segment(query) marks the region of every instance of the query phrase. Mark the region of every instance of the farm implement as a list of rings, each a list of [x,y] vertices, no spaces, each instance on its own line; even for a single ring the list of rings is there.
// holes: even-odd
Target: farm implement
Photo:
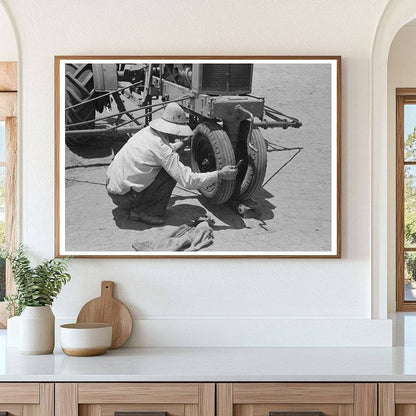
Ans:
[[[253,205],[252,197],[263,183],[267,166],[267,146],[260,129],[275,128],[298,128],[303,125],[298,119],[284,114],[266,105],[264,98],[252,95],[253,64],[249,63],[157,63],[135,64],[65,63],[65,141],[70,146],[81,146],[94,136],[131,135],[148,125],[154,113],[161,111],[167,103],[178,102],[189,115],[189,124],[193,131],[191,143],[191,165],[194,172],[205,172],[217,170],[227,165],[240,164],[236,181],[221,181],[200,191],[212,204],[221,204],[231,200],[241,212]],[[110,113],[104,116],[106,108]],[[126,107],[125,101],[129,102],[129,108]]]

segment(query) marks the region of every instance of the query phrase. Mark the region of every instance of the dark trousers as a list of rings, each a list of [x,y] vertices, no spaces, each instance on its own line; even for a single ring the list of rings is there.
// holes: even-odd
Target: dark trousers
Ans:
[[[123,195],[108,193],[114,203],[121,208],[129,209],[134,208],[138,211],[153,216],[163,216],[166,212],[166,208],[169,202],[173,190],[176,185],[176,181],[162,168],[153,182],[145,189],[139,193],[133,190]]]

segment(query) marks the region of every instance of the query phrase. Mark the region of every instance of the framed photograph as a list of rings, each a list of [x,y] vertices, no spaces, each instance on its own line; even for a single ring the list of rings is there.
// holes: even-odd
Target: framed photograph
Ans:
[[[337,56],[278,57],[274,56],[202,57],[191,56],[109,57],[56,56],[55,60],[56,200],[55,219],[56,233],[55,256],[100,257],[245,257],[340,257],[341,133],[341,58]]]

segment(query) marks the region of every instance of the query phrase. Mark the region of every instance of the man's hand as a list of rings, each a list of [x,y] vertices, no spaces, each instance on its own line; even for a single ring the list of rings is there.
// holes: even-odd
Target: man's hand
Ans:
[[[237,175],[238,169],[236,166],[227,165],[220,170],[218,172],[218,178],[220,179],[227,180],[231,180],[235,179],[236,175]]]
[[[184,143],[181,141],[177,141],[171,145],[172,149],[177,152],[177,151],[183,147]]]
[[[191,136],[189,136],[185,137],[175,138],[174,143],[170,146],[172,147],[174,151],[178,151],[183,148],[184,148],[184,146],[188,144],[190,140]]]

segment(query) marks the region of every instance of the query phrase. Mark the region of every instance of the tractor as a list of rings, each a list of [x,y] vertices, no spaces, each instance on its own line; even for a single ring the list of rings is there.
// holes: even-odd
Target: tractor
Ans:
[[[70,146],[80,146],[93,136],[104,135],[132,134],[147,126],[152,119],[152,115],[170,102],[178,102],[189,115],[189,124],[193,130],[191,145],[191,167],[194,172],[205,172],[217,170],[227,165],[239,164],[238,176],[234,181],[221,181],[199,191],[213,204],[222,204],[228,201],[255,201],[251,198],[263,183],[267,165],[267,145],[259,128],[299,128],[302,124],[298,119],[286,115],[266,105],[264,98],[252,95],[253,63],[247,63],[101,63],[72,63],[65,64],[65,141]],[[96,118],[96,113],[103,113],[105,108],[111,109],[112,100],[116,104],[118,113]],[[121,94],[134,98],[134,108],[126,109]],[[115,123],[102,126],[102,122],[115,117]],[[137,110],[142,112],[139,116],[133,115]]]

